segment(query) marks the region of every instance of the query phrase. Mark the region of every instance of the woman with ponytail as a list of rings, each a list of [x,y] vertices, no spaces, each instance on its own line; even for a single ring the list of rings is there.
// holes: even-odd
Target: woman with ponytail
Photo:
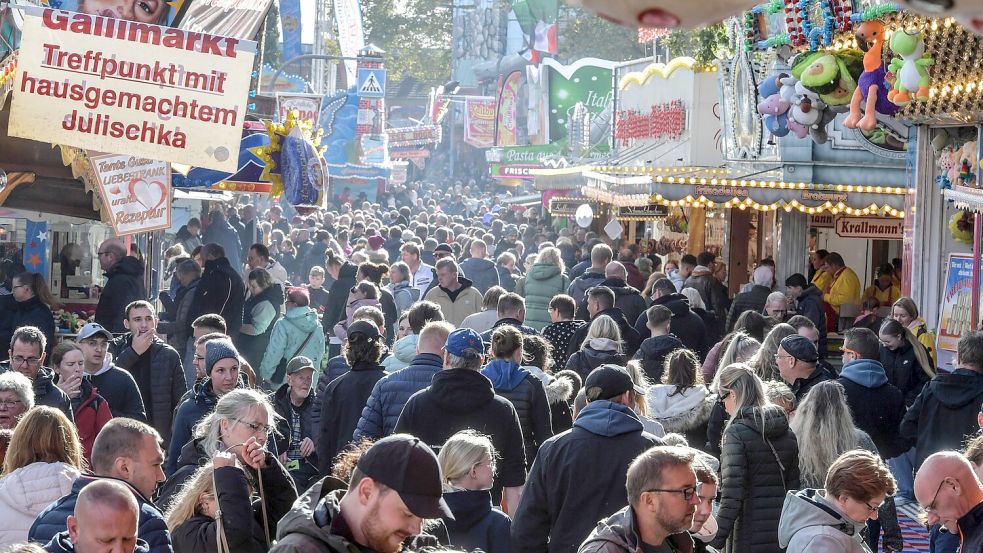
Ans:
[[[50,292],[44,277],[40,273],[22,272],[14,277],[12,281],[12,291],[16,304],[12,328],[16,329],[23,326],[33,326],[39,328],[46,337],[47,353],[55,346],[55,328],[52,311],[58,307]]]
[[[936,371],[930,355],[911,331],[895,319],[886,319],[879,329],[880,349],[880,361],[883,366],[889,382],[900,390],[904,397],[906,406],[910,406],[921,391],[925,384],[935,376]]]

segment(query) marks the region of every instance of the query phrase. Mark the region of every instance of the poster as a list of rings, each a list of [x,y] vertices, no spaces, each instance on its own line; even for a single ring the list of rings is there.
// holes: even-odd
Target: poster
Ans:
[[[25,21],[8,131],[12,136],[106,152],[138,156],[225,171],[235,171],[248,98],[255,47],[253,42],[53,9],[25,8]]]
[[[598,115],[610,109],[614,100],[613,77],[614,62],[590,58],[584,58],[570,65],[562,65],[553,58],[548,58],[542,63],[548,75],[548,105],[547,112],[549,120],[549,142],[556,142],[567,137],[569,119],[577,103],[583,103],[590,113]]]
[[[465,99],[465,134],[464,139],[466,143],[477,148],[485,148],[494,146],[496,117],[496,100],[492,97],[470,97]]]
[[[518,96],[522,75],[521,71],[514,71],[506,77],[502,84],[498,99],[496,129],[496,145],[503,146],[513,146],[518,144]]]
[[[41,0],[40,5],[51,8],[94,15],[105,15],[109,13],[115,18],[138,22],[172,26],[182,6],[191,0],[161,1],[151,1],[141,5],[136,2],[124,2],[100,0]]]
[[[270,8],[272,0],[181,0],[188,5],[178,14],[178,27],[187,31],[203,32],[242,39],[251,40],[256,38]]]
[[[287,115],[290,110],[298,110],[300,120],[308,120],[316,123],[318,121],[322,96],[315,94],[293,93],[279,93],[276,95],[277,101],[278,122],[286,121]]]
[[[102,201],[104,213],[111,213],[109,222],[117,236],[122,236],[169,228],[171,224],[171,188],[169,163],[117,154],[98,155],[90,154],[90,162],[98,181],[97,190]]]
[[[301,40],[302,34],[302,22],[300,0],[280,0],[280,18],[283,31],[283,60],[288,61],[302,54]]]
[[[972,274],[973,260],[970,254],[950,254],[948,258],[945,285],[940,312],[937,333],[937,348],[940,354],[940,366],[942,363],[942,351],[956,352],[958,340],[965,334],[973,330],[971,326],[972,300]]]
[[[342,57],[357,57],[359,51],[365,47],[365,42],[362,23],[362,17],[358,0],[334,0],[334,9],[338,32],[338,39]],[[356,77],[357,62],[353,59],[344,61],[347,77],[348,86],[355,84]]]

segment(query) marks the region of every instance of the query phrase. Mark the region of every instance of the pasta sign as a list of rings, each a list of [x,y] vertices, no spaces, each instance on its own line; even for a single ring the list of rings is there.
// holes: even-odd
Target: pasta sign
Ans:
[[[10,118],[9,134],[18,137],[233,172],[236,168],[255,49],[255,42],[123,20],[45,8],[27,8],[25,14],[18,72]]]

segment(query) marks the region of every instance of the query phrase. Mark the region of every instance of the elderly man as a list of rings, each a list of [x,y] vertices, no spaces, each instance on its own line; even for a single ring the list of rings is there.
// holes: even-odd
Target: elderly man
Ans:
[[[788,301],[786,295],[781,292],[772,292],[767,297],[764,308],[762,313],[771,320],[774,324],[786,322],[788,318]]]
[[[101,481],[93,484],[81,492],[73,514],[68,516],[66,520],[67,530],[55,536],[44,548],[50,553],[129,553],[149,551],[146,542],[138,538],[138,506],[136,501],[123,484],[111,481]]]
[[[436,266],[438,285],[427,292],[424,299],[438,304],[446,320],[455,326],[459,326],[467,316],[481,311],[483,296],[481,292],[474,288],[470,280],[460,275],[459,265],[451,258],[445,258],[437,262]]]
[[[294,503],[293,509],[282,518],[278,526],[277,543],[270,553],[336,553],[360,551],[364,552],[393,553],[400,551],[405,539],[421,533],[423,519],[454,518],[443,498],[440,466],[434,452],[418,438],[404,434],[397,434],[378,441],[359,458],[346,489],[338,489],[340,482],[327,478],[317,483]]]
[[[916,499],[924,511],[929,525],[940,525],[952,534],[961,536],[960,551],[964,553],[978,553],[983,550],[983,487],[968,460],[956,451],[941,451],[927,457],[915,477],[914,488]]]
[[[46,355],[46,337],[38,328],[31,326],[19,327],[14,333],[8,351],[8,361],[0,364],[0,373],[15,371],[25,376],[31,383],[33,391],[33,403],[44,405],[61,410],[70,420],[74,421],[73,411],[71,405],[71,401],[67,394],[53,383],[54,375],[52,370],[44,366]],[[11,410],[12,406],[5,409]]]
[[[781,342],[775,357],[781,378],[788,384],[795,395],[797,404],[803,400],[808,393],[816,384],[828,380],[835,378],[822,367],[817,365],[819,359],[817,349],[809,339],[798,334],[794,334],[784,338]]]
[[[26,377],[18,372],[11,371],[0,375],[0,429],[13,430],[17,424],[20,417],[34,406],[34,395],[31,383]]]
[[[628,469],[627,482],[629,505],[599,523],[597,527],[580,547],[578,553],[634,553],[638,551],[691,551],[694,546],[688,531],[692,525],[701,500],[699,494],[701,487],[693,466],[695,459],[693,450],[671,446],[656,446],[637,456]]]
[[[148,298],[144,284],[144,264],[134,257],[126,255],[126,249],[122,242],[116,239],[110,239],[101,243],[98,250],[98,259],[107,281],[101,293],[95,314],[95,321],[113,333],[122,333],[127,331],[123,323],[125,307],[134,301]]]
[[[278,261],[271,259],[269,250],[267,246],[261,243],[254,243],[249,248],[247,252],[247,273],[253,269],[260,268],[266,269],[275,284],[284,287],[289,278],[287,271]]]

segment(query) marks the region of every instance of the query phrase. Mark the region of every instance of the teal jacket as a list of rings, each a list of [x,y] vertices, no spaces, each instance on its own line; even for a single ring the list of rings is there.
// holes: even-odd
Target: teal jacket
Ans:
[[[570,280],[557,266],[537,263],[531,267],[526,276],[519,280],[516,286],[516,293],[525,298],[525,306],[526,312],[524,323],[540,332],[552,322],[548,312],[549,303],[557,294],[565,294],[570,284]]]
[[[276,322],[273,331],[269,344],[257,373],[260,380],[268,380],[272,377],[281,359],[302,355],[311,359],[316,367],[320,367],[325,353],[325,342],[323,329],[315,311],[308,307],[294,307],[289,309],[284,317]],[[302,350],[297,351],[312,332],[313,335]],[[283,382],[273,382],[278,387]],[[314,371],[316,379],[318,371]]]

